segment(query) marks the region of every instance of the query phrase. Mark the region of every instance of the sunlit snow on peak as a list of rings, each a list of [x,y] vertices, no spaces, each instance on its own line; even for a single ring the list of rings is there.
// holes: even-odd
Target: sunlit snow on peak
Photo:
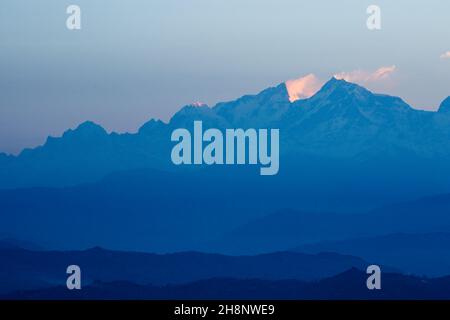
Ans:
[[[309,74],[305,76],[297,79],[288,80],[285,83],[288,92],[290,103],[298,100],[308,98],[315,94],[319,90],[324,83],[318,79],[314,74]]]

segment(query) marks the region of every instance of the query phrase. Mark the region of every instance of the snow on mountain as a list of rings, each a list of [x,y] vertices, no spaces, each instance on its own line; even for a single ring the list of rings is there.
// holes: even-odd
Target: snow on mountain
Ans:
[[[297,79],[295,79],[286,81],[285,83],[288,93],[290,102],[294,102],[298,100],[308,98],[314,95],[318,91],[319,91],[323,84],[314,74],[309,74],[305,76]]]
[[[264,90],[255,95],[247,95],[233,101],[219,103],[213,107],[198,103],[185,106],[173,116],[169,123],[151,120],[143,125],[137,133],[129,134],[108,133],[100,126],[92,122],[85,122],[75,129],[66,131],[61,138],[50,137],[42,147],[24,150],[18,157],[0,156],[0,187],[55,185],[64,185],[96,180],[113,171],[140,168],[172,169],[170,158],[170,133],[173,129],[182,127],[191,128],[195,120],[203,120],[204,127],[231,128],[280,128],[281,153],[295,158],[304,154],[330,158],[344,158],[350,161],[365,161],[388,157],[402,161],[415,157],[432,159],[450,159],[450,143],[448,139],[450,130],[450,97],[443,102],[438,112],[420,111],[412,108],[400,98],[373,93],[361,86],[333,77],[315,93],[318,81],[312,74]]]

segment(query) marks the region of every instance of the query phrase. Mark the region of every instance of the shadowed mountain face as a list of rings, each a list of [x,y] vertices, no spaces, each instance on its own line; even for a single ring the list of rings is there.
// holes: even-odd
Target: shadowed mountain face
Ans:
[[[126,281],[142,285],[152,284],[158,285],[186,283],[200,280],[220,277],[225,278],[245,279],[254,278],[268,280],[294,279],[301,280],[316,280],[335,275],[351,268],[364,269],[370,264],[356,257],[327,253],[313,255],[290,252],[280,252],[255,256],[230,256],[189,252],[162,255],[133,252],[110,251],[98,248],[82,251],[30,251],[16,248],[0,250],[0,295],[14,291],[46,288],[56,286],[64,286],[67,278],[66,267],[73,264],[79,265],[82,271],[83,282],[86,286],[97,280],[106,282],[121,281]]]
[[[250,127],[263,128],[274,124],[283,119],[291,107],[288,92],[284,83],[273,88],[269,88],[254,96],[245,96],[235,101],[217,104],[212,110],[220,117],[226,120],[229,127],[237,127],[246,128]]]
[[[343,299],[369,300],[378,299],[419,299],[423,300],[432,299],[450,299],[450,278],[427,279],[397,274],[386,273],[383,277],[382,290],[368,290],[366,286],[367,275],[363,272],[355,269],[351,269],[338,275],[315,282],[305,282],[293,280],[285,280],[273,281],[253,279],[208,279],[181,285],[161,286],[144,286],[126,282],[114,282],[110,283],[96,282],[79,290],[70,291],[63,287],[57,287],[46,289],[14,293],[4,296],[4,299],[153,299],[251,299],[313,299],[317,300],[328,299],[338,300]]]

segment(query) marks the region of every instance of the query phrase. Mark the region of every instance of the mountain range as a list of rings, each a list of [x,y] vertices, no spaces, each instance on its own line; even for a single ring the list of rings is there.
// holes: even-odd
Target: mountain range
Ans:
[[[448,298],[449,278],[431,279],[398,273],[433,276],[450,275],[450,258],[446,251],[450,230],[450,97],[443,101],[437,112],[415,110],[398,97],[372,93],[359,85],[332,78],[314,96],[291,101],[286,83],[212,107],[201,104],[186,105],[167,123],[151,119],[135,133],[109,133],[100,126],[88,121],[56,138],[51,136],[41,147],[23,150],[18,156],[0,154],[0,237],[10,239],[0,243],[0,287],[5,298],[73,298],[63,287],[67,264],[80,263],[87,280],[86,290],[80,298],[209,298],[213,297],[252,298]],[[280,132],[280,172],[273,176],[259,176],[257,168],[250,166],[174,166],[170,159],[172,130],[183,127],[190,129],[195,120],[202,120],[204,128],[278,128]],[[373,293],[359,286],[367,276],[362,270],[370,263],[382,265],[387,274],[387,291]]]
[[[291,102],[287,88],[284,84],[211,107],[199,104],[184,106],[167,124],[157,120],[148,121],[134,134],[107,133],[102,127],[88,121],[56,138],[49,137],[43,146],[25,150],[18,156],[0,155],[0,235],[32,242],[51,249],[83,249],[95,246],[124,250],[139,250],[157,252],[196,250],[220,251],[230,253],[257,253],[291,249],[304,243],[405,232],[448,232],[450,224],[447,217],[450,186],[450,139],[450,97],[444,101],[437,112],[426,112],[413,109],[399,98],[373,93],[358,85],[332,78],[312,97]],[[204,127],[231,128],[267,127],[280,129],[280,172],[274,176],[262,178],[252,166],[174,166],[170,160],[171,143],[170,134],[174,128],[184,127],[191,128],[194,120],[203,120]],[[424,198],[437,194],[444,196]],[[392,208],[391,203],[400,203]]]
[[[173,116],[169,123],[153,119],[143,125],[137,133],[109,134],[99,125],[88,121],[80,125],[74,130],[68,130],[59,138],[49,137],[44,145],[33,149],[25,149],[17,157],[0,153],[0,188],[66,186],[95,181],[113,172],[126,170],[146,168],[176,171],[170,160],[170,133],[177,127],[191,128],[194,120],[203,120],[204,127],[227,128],[280,128],[282,162],[285,168],[295,168],[299,162],[312,166],[319,161],[325,168],[329,163],[356,166],[355,170],[366,171],[367,166],[383,166],[391,175],[390,166],[403,164],[393,170],[393,174],[406,175],[419,167],[425,170],[431,163],[448,172],[448,165],[442,164],[450,158],[449,138],[450,128],[450,97],[442,102],[438,112],[427,112],[414,109],[399,98],[373,93],[358,85],[332,78],[312,97],[291,102],[287,88],[284,83],[254,95],[247,95],[230,102],[219,103],[213,107],[199,104],[185,106]],[[417,177],[418,181],[438,179],[436,172],[431,170]]]

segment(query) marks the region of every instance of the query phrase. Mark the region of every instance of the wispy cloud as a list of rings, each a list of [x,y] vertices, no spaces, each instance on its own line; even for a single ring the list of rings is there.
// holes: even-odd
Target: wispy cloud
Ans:
[[[448,51],[444,53],[439,57],[442,59],[450,59],[450,51]]]
[[[391,76],[397,69],[395,65],[391,66],[383,66],[372,72],[366,71],[361,69],[348,72],[343,72],[333,75],[337,79],[342,79],[349,82],[357,83],[363,85],[375,84],[382,81],[390,78]]]

